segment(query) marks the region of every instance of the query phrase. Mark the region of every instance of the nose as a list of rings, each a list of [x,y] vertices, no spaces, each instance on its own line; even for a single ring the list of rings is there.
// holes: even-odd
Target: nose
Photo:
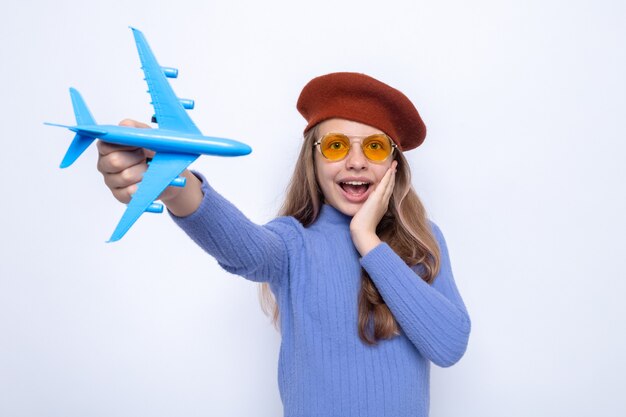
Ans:
[[[345,160],[347,169],[356,170],[361,170],[367,168],[367,160],[364,154],[359,142],[354,142],[351,144],[351,148]]]

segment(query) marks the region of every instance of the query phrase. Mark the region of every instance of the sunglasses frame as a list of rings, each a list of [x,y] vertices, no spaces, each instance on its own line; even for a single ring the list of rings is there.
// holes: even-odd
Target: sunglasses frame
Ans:
[[[397,145],[393,141],[387,134],[383,133],[377,133],[369,135],[351,135],[349,136],[345,134],[336,132],[329,132],[324,135],[313,143],[313,148],[317,147],[321,155],[327,160],[333,162],[338,162],[343,160],[347,157],[351,150],[351,148],[349,148],[345,156],[339,159],[330,159],[325,156],[321,149],[321,143],[327,136],[332,135],[337,135],[341,136],[346,137],[351,145],[351,138],[362,138],[366,139],[373,136],[377,136],[381,135],[387,138],[391,146],[391,150],[389,154],[385,159],[381,160],[373,160],[367,157],[363,151],[363,153],[367,160],[373,163],[382,163],[388,160],[390,156],[392,156],[394,152],[397,148]],[[362,147],[363,143],[361,143],[361,149]]]

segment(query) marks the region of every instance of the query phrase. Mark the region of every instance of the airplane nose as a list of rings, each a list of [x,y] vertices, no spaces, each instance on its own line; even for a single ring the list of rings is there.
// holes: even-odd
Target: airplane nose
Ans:
[[[224,156],[241,156],[250,154],[252,152],[252,148],[248,145],[244,143],[232,140],[231,139],[229,145],[224,150]]]
[[[247,155],[251,153],[252,152],[252,148],[246,144],[241,143],[241,155]]]

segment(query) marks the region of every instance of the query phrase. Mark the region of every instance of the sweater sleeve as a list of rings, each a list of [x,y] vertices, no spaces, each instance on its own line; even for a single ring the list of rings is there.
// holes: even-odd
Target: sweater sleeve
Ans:
[[[383,298],[404,332],[421,354],[434,363],[442,367],[451,366],[462,357],[467,347],[471,326],[469,315],[454,282],[448,251],[445,240],[439,228],[431,222],[432,228],[441,250],[441,262],[440,271],[431,286],[420,278],[386,243],[380,244],[361,259],[361,263],[372,279]]]
[[[263,226],[257,225],[250,220],[231,203],[214,190],[200,174],[193,172],[202,182],[203,199],[198,209],[187,217],[178,217],[170,212],[172,218],[198,245],[217,260],[221,267],[227,271],[244,277],[252,281],[277,283],[288,270],[288,253],[285,238],[293,234],[295,218],[281,217]]]

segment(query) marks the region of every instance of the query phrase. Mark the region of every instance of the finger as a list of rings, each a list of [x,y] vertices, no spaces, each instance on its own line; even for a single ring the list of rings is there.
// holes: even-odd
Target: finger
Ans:
[[[117,200],[125,204],[129,203],[133,194],[137,191],[139,185],[135,184],[128,187],[116,189],[112,189],[112,193]]]
[[[156,154],[157,153],[151,150],[147,149],[144,148],[143,151],[146,158],[154,158],[154,157]]]
[[[107,186],[112,189],[120,189],[125,188],[138,183],[142,180],[144,174],[147,168],[146,164],[141,163],[128,168],[118,173],[114,174],[110,174],[104,175],[104,181]]]
[[[392,172],[390,180],[385,189],[384,198],[387,203],[388,203],[393,193],[393,191],[395,186],[395,182],[396,170],[392,171]]]
[[[381,180],[381,186],[383,186],[383,201],[387,204],[392,194],[395,184],[395,179],[397,163],[395,160],[392,164],[386,173],[384,179],[384,184]]]
[[[379,202],[385,203],[384,202],[385,191],[387,187],[390,173],[388,170],[380,181],[375,187],[371,194],[365,202],[364,205],[368,205],[376,204]]]
[[[397,170],[397,161],[393,161],[392,165],[390,168],[391,172],[390,181],[390,186],[393,190],[394,185],[395,187],[395,182]]]
[[[383,194],[384,196],[384,192],[388,186],[390,180],[393,173],[393,170],[391,166],[385,173],[383,177],[377,186],[377,187],[375,191],[381,190],[379,192]]]
[[[119,151],[123,151],[141,149],[141,148],[134,146],[120,145],[102,141],[103,140],[98,140],[96,145],[98,150],[99,155],[105,156],[113,152]]]
[[[132,166],[139,164],[145,164],[146,156],[142,148],[138,148],[130,151],[123,151],[113,152],[104,156],[100,156],[98,160],[97,167],[98,171],[104,174],[117,174]]]
[[[119,126],[129,127],[142,128],[151,128],[150,126],[144,123],[135,120],[129,119],[125,119],[121,121],[120,120]]]

